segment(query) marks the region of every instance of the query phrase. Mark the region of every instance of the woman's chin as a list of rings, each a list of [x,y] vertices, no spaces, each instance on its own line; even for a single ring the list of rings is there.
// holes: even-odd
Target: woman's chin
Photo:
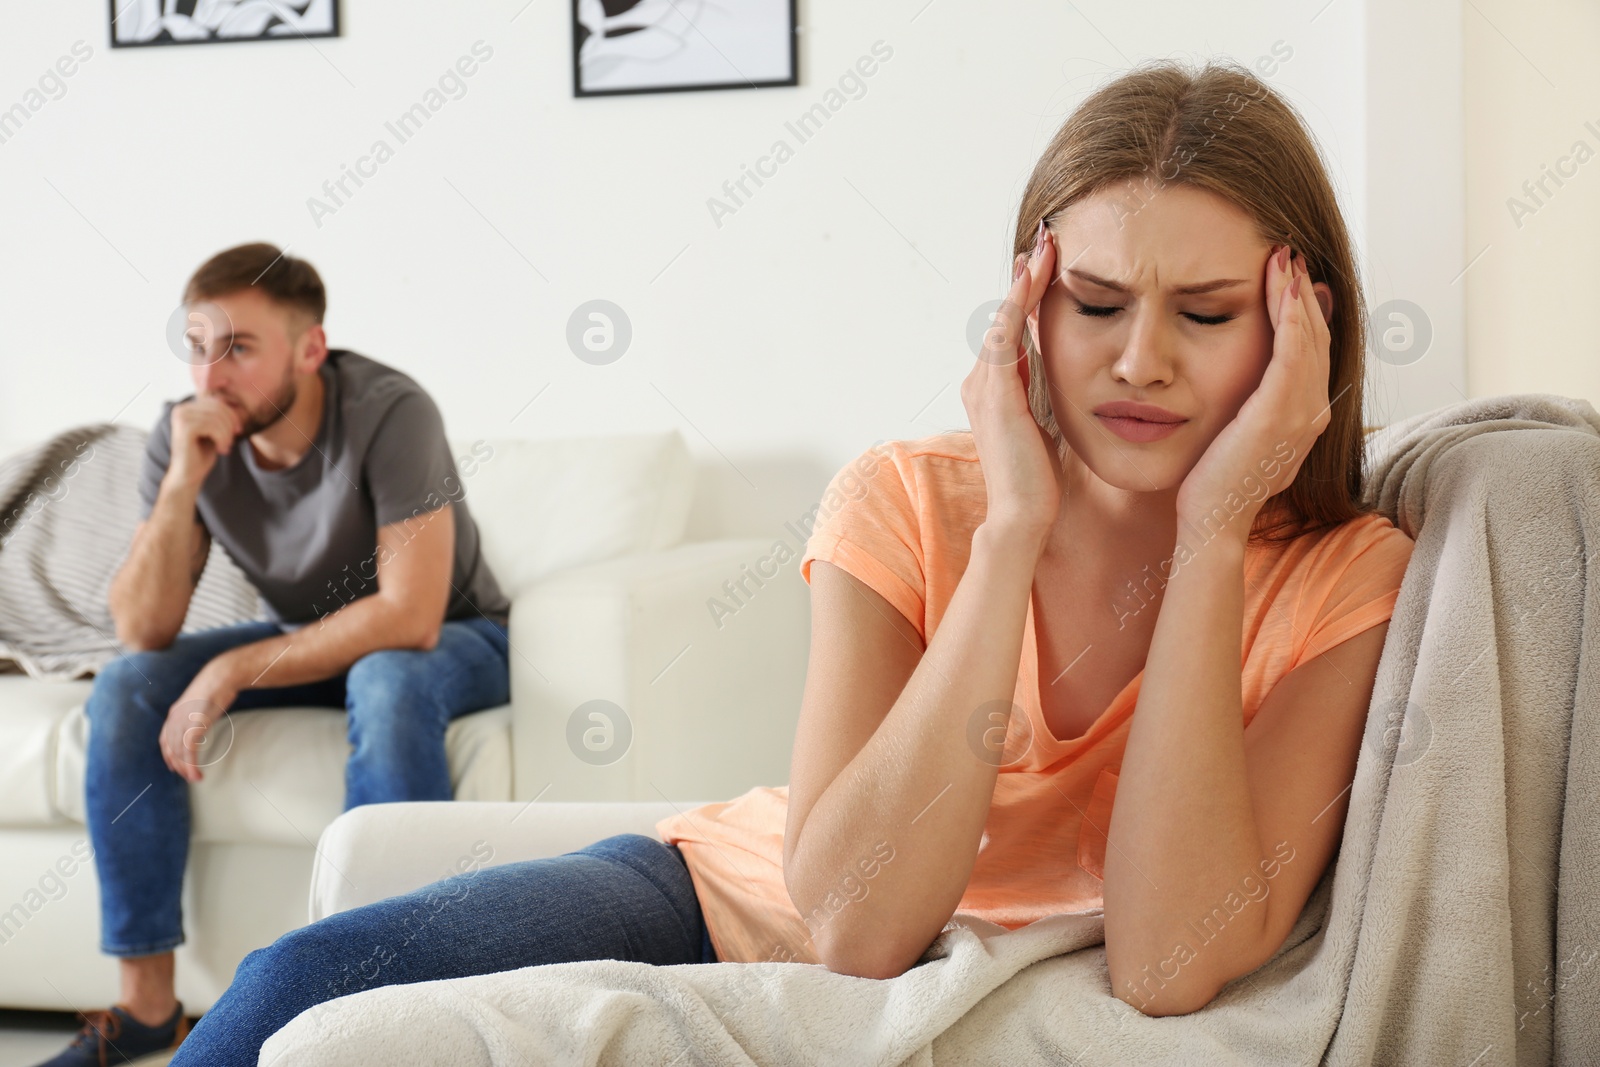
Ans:
[[[1087,449],[1069,441],[1068,455],[1069,477],[1075,470],[1081,476],[1086,473],[1109,487],[1129,492],[1176,492],[1193,464],[1185,450],[1163,449],[1160,442],[1145,447],[1129,446],[1122,442],[1096,442]]]

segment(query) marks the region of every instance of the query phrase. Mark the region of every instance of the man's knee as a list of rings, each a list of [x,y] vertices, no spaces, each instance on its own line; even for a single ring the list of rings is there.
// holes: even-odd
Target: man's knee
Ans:
[[[394,710],[433,700],[433,665],[429,653],[413,650],[388,649],[371,652],[357,660],[348,671],[346,689],[350,714],[369,720],[386,719]]]
[[[96,675],[85,710],[92,727],[107,730],[149,719],[160,712],[164,718],[164,708],[155,708],[158,701],[153,699],[163,687],[157,681],[162,675],[161,652],[141,652],[120,657],[107,663]]]

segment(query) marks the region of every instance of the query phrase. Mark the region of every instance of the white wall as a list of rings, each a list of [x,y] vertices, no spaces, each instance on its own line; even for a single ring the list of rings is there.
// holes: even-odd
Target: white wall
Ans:
[[[1466,80],[1467,162],[1467,251],[1477,260],[1465,276],[1470,396],[1544,392],[1584,398],[1600,407],[1600,349],[1594,329],[1595,295],[1600,285],[1600,68],[1594,61],[1594,42],[1600,38],[1600,7],[1575,0],[1554,0],[1533,5],[1478,1],[1463,8],[1464,50],[1471,77]]]
[[[1363,230],[1367,252],[1362,263],[1372,332],[1385,342],[1369,346],[1369,409],[1379,423],[1466,400],[1464,201],[1462,92],[1463,72],[1460,0],[1408,0],[1404,3],[1369,3],[1365,30],[1366,136],[1363,162],[1368,193]]]
[[[1037,153],[1086,91],[1146,56],[1230,54],[1248,64],[1286,44],[1293,52],[1268,78],[1302,109],[1328,155],[1370,275],[1405,293],[1461,268],[1460,204],[1383,170],[1393,151],[1384,126],[1406,57],[1371,48],[1364,4],[1071,5],[1013,0],[978,9],[949,0],[803,3],[800,87],[573,99],[567,3],[515,0],[456,5],[346,0],[342,39],[111,51],[104,0],[61,0],[12,7],[0,50],[0,109],[10,105],[80,39],[93,54],[0,151],[0,192],[8,206],[0,268],[0,440],[28,441],[75,423],[114,418],[147,427],[163,399],[189,391],[185,370],[162,335],[187,274],[213,251],[244,240],[270,239],[313,261],[329,283],[329,339],[408,370],[439,399],[452,437],[570,435],[680,427],[703,468],[691,537],[770,533],[809,508],[834,470],[875,439],[922,436],[966,423],[957,388],[973,361],[964,336],[969,313],[1002,291],[1015,206]],[[306,202],[368,151],[394,120],[480,39],[494,53],[446,105],[335,213],[315,221]],[[632,319],[633,346],[616,364],[592,367],[569,352],[564,335],[572,309],[595,297],[617,302]],[[1433,386],[1377,390],[1367,421],[1380,423],[1439,403],[1441,375],[1461,381],[1459,340],[1406,373]],[[800,145],[786,127],[882,40],[894,53],[812,140]],[[715,223],[706,203],[783,137],[797,150],[736,213]],[[1460,129],[1459,91],[1446,84],[1406,121]],[[1416,236],[1368,233],[1395,212],[1397,190]],[[1459,159],[1434,159],[1435,173],[1459,175]],[[1449,57],[1433,57],[1432,76],[1451,78]]]

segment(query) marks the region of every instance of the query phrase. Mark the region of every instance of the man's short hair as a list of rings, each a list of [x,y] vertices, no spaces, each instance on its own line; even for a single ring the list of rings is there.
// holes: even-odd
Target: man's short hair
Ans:
[[[326,305],[325,287],[315,268],[308,261],[288,256],[270,242],[255,242],[237,246],[218,253],[201,265],[190,278],[184,291],[184,304],[189,305],[254,287],[261,290],[276,303],[286,306],[317,324],[323,321]]]

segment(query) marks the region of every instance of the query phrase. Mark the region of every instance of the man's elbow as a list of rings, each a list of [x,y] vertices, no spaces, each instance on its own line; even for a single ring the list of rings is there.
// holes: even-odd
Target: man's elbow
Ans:
[[[176,632],[166,632],[146,623],[142,624],[115,619],[115,635],[119,644],[129,651],[137,653],[163,650],[170,646],[177,635]]]
[[[442,620],[435,620],[430,622],[415,622],[411,628],[409,647],[421,651],[430,651],[437,647],[440,638],[442,627]]]

